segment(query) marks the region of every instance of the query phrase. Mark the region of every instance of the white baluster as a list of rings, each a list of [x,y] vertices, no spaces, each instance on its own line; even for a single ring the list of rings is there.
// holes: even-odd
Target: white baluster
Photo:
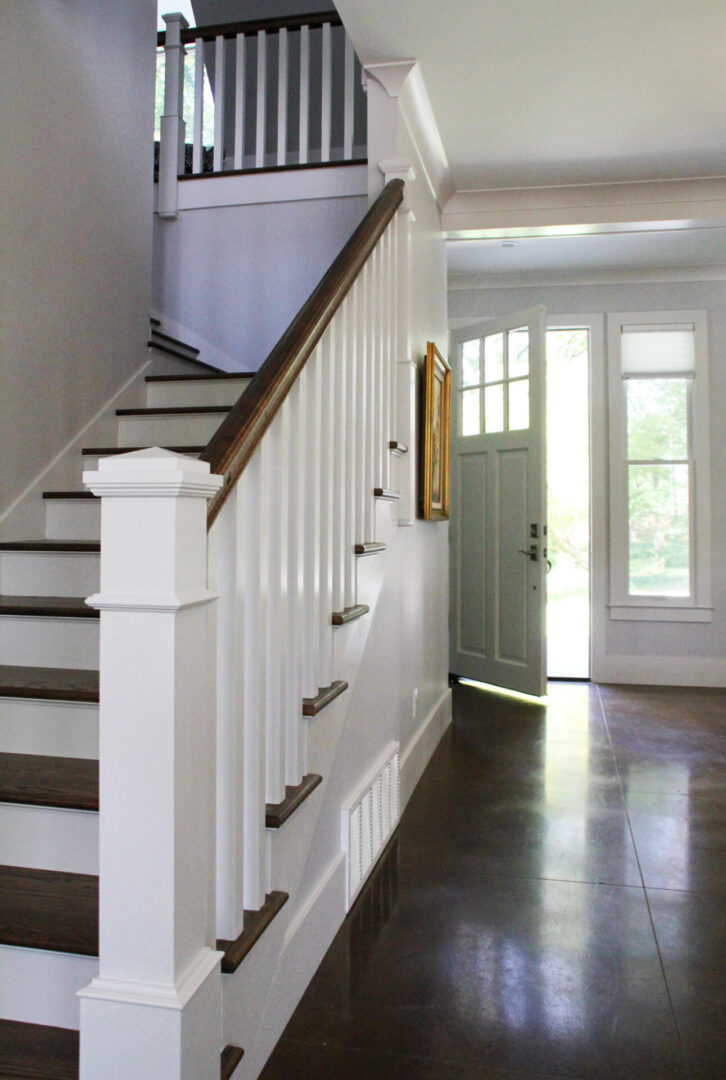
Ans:
[[[192,171],[196,174],[203,172],[203,128],[204,106],[204,42],[202,38],[196,38],[194,47],[195,61],[194,103],[193,138],[193,156]]]
[[[245,630],[239,555],[239,541],[245,509],[240,500],[241,486],[237,485],[229,495],[209,535],[210,555],[210,585],[219,593],[217,627],[217,861],[216,888],[217,903],[216,932],[219,939],[234,940],[243,929],[244,907],[243,877],[244,815],[243,785],[239,782],[244,770],[243,715],[243,695],[244,669],[238,658],[243,655]]]
[[[380,449],[382,463],[381,486],[390,490],[390,456],[388,445],[390,439],[391,393],[391,365],[392,319],[393,306],[391,265],[392,261],[392,231],[389,224],[381,240],[382,250],[382,374],[381,385],[382,407],[382,427]]]
[[[163,16],[166,26],[165,49],[165,84],[164,113],[160,119],[160,141],[158,211],[160,217],[173,218],[178,217],[178,176],[184,169],[185,124],[183,118],[184,49],[181,40],[181,30],[188,28],[187,20],[178,13]]]
[[[304,387],[305,455],[304,515],[303,541],[304,545],[304,588],[303,611],[304,624],[303,643],[303,696],[312,697],[317,694],[319,687],[317,680],[317,648],[320,602],[319,552],[320,538],[320,486],[318,482],[320,466],[320,432],[321,420],[320,397],[320,344],[306,364]]]
[[[284,674],[284,645],[282,599],[286,586],[287,567],[283,555],[282,536],[286,542],[287,492],[287,479],[281,468],[283,453],[283,426],[282,417],[279,412],[262,439],[262,502],[260,524],[260,542],[263,548],[261,579],[263,593],[261,599],[265,609],[266,634],[265,693],[264,709],[266,734],[266,802],[277,803],[285,797],[285,747],[282,690]]]
[[[322,64],[321,81],[322,85],[321,108],[321,161],[326,162],[330,160],[331,137],[332,72],[331,23],[324,23],[322,27]]]
[[[261,488],[261,456],[259,446],[238,482],[239,496],[245,508],[241,541],[244,647],[242,658],[245,674],[243,693],[243,735],[245,748],[243,785],[244,795],[244,906],[248,909],[259,909],[264,901],[266,884],[265,807],[265,732],[262,718],[264,666],[264,614],[260,604],[261,553],[264,543],[260,538]]]
[[[303,397],[301,391],[301,379],[297,379],[288,397],[290,406],[286,413],[287,429],[286,445],[288,454],[282,465],[289,477],[288,491],[287,544],[287,606],[285,648],[286,655],[285,674],[286,782],[291,785],[297,785],[302,779],[304,725],[301,713],[303,692],[302,669],[302,643],[303,629],[302,606],[302,576],[303,568],[302,541],[304,525],[304,471],[305,455],[304,426],[302,422]]]
[[[333,443],[332,457],[333,471],[333,554],[332,611],[339,612],[345,608],[345,567],[346,557],[345,546],[346,496],[346,446],[352,434],[346,423],[347,386],[348,368],[347,362],[351,295],[350,291],[337,313],[335,319],[337,328],[333,360],[333,402],[331,412]]]
[[[346,33],[345,38],[344,85],[344,144],[343,155],[345,161],[353,158],[354,123],[355,57],[351,40]]]
[[[320,523],[319,562],[320,598],[318,629],[318,686],[329,686],[332,682],[332,562],[333,554],[332,531],[333,499],[333,428],[332,411],[333,367],[336,344],[337,315],[329,325],[321,340],[320,387],[321,411],[320,416],[320,462],[318,476],[320,491]]]
[[[267,36],[265,30],[259,30],[257,36],[257,92],[255,168],[264,168],[265,160],[266,126],[267,76]]]
[[[309,106],[310,64],[309,27],[305,25],[300,28],[300,75],[299,98],[299,163],[304,164],[308,162],[309,148]]]
[[[278,58],[278,101],[277,124],[277,164],[282,167],[287,161],[287,135],[288,83],[288,30],[282,27],[279,31]]]
[[[225,104],[225,71],[226,47],[225,38],[221,35],[217,35],[215,45],[215,84],[214,107],[214,162],[213,167],[215,172],[223,172],[224,162],[224,126]]]
[[[235,99],[235,126],[234,149],[234,168],[238,170],[244,167],[245,102],[246,50],[246,42],[245,35],[240,33],[236,38]]]
[[[382,284],[383,280],[382,267],[382,248],[380,240],[371,256],[373,271],[372,322],[373,375],[372,392],[374,414],[372,432],[372,481],[370,485],[370,497],[373,498],[373,489],[382,485],[381,477],[382,469],[382,351]]]
[[[356,527],[356,495],[358,440],[358,415],[361,405],[358,378],[358,368],[360,349],[358,315],[360,300],[360,284],[357,280],[347,298],[346,336],[343,349],[343,359],[346,370],[345,415],[345,478],[344,483],[345,505],[345,527],[343,543],[344,569],[344,607],[353,606],[356,601],[356,584],[354,546],[357,540]]]
[[[375,541],[374,501],[372,493],[374,485],[374,442],[376,405],[375,384],[375,349],[376,345],[375,324],[375,264],[374,255],[370,256],[365,268],[366,285],[365,292],[365,312],[364,316],[366,337],[365,358],[365,426],[363,442],[364,465],[363,489],[362,493],[364,512],[364,542]]]

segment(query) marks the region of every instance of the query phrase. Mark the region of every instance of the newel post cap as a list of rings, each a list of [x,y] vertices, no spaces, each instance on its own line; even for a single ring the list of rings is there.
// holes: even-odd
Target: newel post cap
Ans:
[[[182,497],[211,498],[223,484],[223,477],[211,473],[208,463],[171,452],[158,447],[154,447],[101,459],[97,470],[83,472],[83,482],[96,496],[109,497]]]

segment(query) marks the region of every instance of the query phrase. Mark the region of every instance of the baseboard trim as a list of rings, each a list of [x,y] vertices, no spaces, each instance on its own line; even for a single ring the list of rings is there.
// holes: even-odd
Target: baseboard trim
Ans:
[[[440,740],[451,722],[452,709],[451,689],[447,687],[413,735],[401,755],[400,764],[400,810],[401,814],[423,773]]]
[[[593,666],[592,681],[598,683],[719,687],[726,686],[726,659],[719,657],[617,656],[607,656],[599,659]]]

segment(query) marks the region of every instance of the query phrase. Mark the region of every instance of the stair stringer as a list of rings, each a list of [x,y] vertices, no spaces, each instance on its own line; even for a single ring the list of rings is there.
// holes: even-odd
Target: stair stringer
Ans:
[[[396,526],[394,509],[386,502],[376,506],[377,536],[389,545],[381,555],[358,561],[358,599],[371,607],[369,615],[334,632],[334,674],[348,682],[350,688],[317,717],[303,721],[308,725],[306,770],[323,774],[324,780],[308,803],[278,832],[268,832],[270,888],[286,890],[291,898],[236,973],[225,977],[223,990],[224,1042],[239,1041],[246,1047],[239,1080],[256,1080],[306,987],[345,918],[345,857],[340,844],[340,808],[349,790],[368,771],[387,743],[400,736],[400,694],[396,679],[391,681],[383,724],[370,724],[368,746],[351,773],[350,748],[361,731],[361,703],[371,691],[360,685],[379,669],[378,658],[369,656],[388,616],[378,608],[383,591],[400,573],[411,532]],[[435,709],[402,748],[405,755],[413,743],[424,745],[427,755],[416,754],[416,777],[408,776],[405,793],[409,794],[450,719],[450,693],[445,687]],[[421,733],[430,729],[431,737],[421,740]]]
[[[35,478],[15,501],[0,513],[0,540],[11,541],[34,536],[45,537],[46,509],[42,496],[44,490],[80,489],[79,461],[83,445],[115,445],[118,421],[114,411],[118,408],[141,408],[146,402],[145,376],[150,373],[152,361],[150,354],[140,365],[132,377],[122,384],[77,433]]]

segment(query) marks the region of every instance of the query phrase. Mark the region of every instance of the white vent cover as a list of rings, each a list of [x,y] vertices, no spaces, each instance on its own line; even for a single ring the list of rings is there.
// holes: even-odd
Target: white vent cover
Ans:
[[[342,810],[342,845],[347,857],[347,887],[346,910],[350,910],[354,900],[371,871],[399,820],[399,744],[391,743],[387,748],[384,756]]]

